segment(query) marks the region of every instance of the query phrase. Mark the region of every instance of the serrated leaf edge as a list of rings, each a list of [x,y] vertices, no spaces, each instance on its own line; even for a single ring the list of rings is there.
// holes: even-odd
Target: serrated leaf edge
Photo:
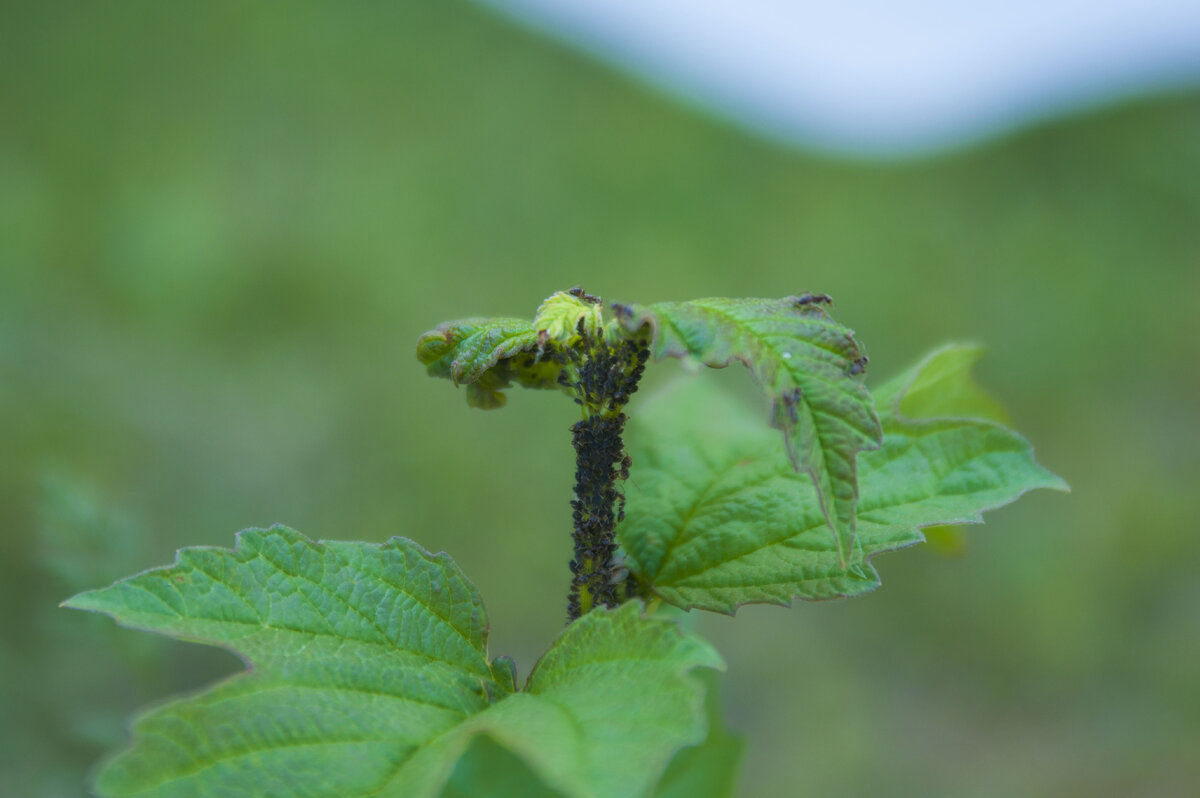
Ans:
[[[236,555],[244,551],[244,542],[249,535],[279,533],[298,536],[304,543],[324,549],[328,543],[338,543],[342,541],[314,540],[283,524],[274,524],[269,527],[251,527],[236,532],[233,548],[211,545],[188,546],[176,550],[174,559],[170,564],[150,567],[129,576],[114,580],[110,585],[81,592],[59,603],[59,607],[98,613],[110,617],[120,626],[169,638],[226,649],[247,663],[247,670],[255,669],[247,656],[233,648],[234,643],[226,643],[162,630],[123,621],[112,611],[81,601],[109,590],[121,584],[131,582],[146,576],[188,566],[180,561],[184,553],[209,552],[221,555]],[[430,563],[448,569],[474,589],[473,584],[449,554],[445,552],[432,553],[417,542],[404,536],[394,536],[383,542],[355,542],[359,545],[379,551],[392,544],[411,550]],[[483,661],[490,674],[490,668],[486,656],[490,625],[482,600],[479,596],[481,646],[483,651]],[[447,621],[447,626],[461,636],[460,632]],[[426,606],[436,617],[441,615]]]
[[[832,601],[862,595],[882,586],[882,580],[873,562],[874,556],[911,547],[925,541],[923,530],[929,526],[950,525],[984,525],[983,514],[1012,504],[1032,490],[1047,489],[1070,493],[1070,488],[1066,481],[1036,461],[1034,446],[1025,436],[1004,424],[988,419],[961,416],[947,416],[920,419],[894,418],[883,420],[882,424],[884,436],[892,426],[932,427],[949,422],[968,422],[1000,430],[1020,441],[1027,455],[1045,480],[1044,483],[1021,488],[1010,498],[987,505],[972,514],[957,518],[932,521],[907,527],[920,536],[916,539],[863,553],[863,559],[860,565],[874,580],[863,580],[864,589],[856,592],[839,592],[813,599],[797,593],[786,599],[775,600],[771,599],[753,600],[736,603],[707,604],[692,602],[676,603],[663,594],[645,574],[634,572],[647,585],[652,594],[674,607],[687,611],[695,609],[734,617],[741,607],[751,605],[765,605],[792,608],[797,601],[814,602]],[[819,526],[810,526],[795,533],[792,537],[816,530]],[[869,516],[878,507],[855,513],[860,518]],[[787,539],[766,544],[762,548],[781,544]],[[937,349],[930,357],[953,345]],[[903,396],[901,391],[895,400],[897,405]],[[848,569],[841,577],[852,578]],[[856,549],[860,540],[856,535]]]

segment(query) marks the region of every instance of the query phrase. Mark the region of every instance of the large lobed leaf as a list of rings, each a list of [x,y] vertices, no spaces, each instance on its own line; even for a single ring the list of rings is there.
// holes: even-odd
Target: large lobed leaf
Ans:
[[[234,551],[206,548],[183,549],[173,566],[152,570],[67,601],[67,606],[107,613],[123,624],[193,641],[224,646],[246,658],[250,669],[203,692],[154,708],[135,721],[131,745],[107,763],[94,785],[102,796],[392,796],[483,795],[478,785],[515,779],[529,788],[518,794],[603,798],[647,794],[673,755],[705,738],[704,686],[692,669],[722,667],[713,649],[670,622],[643,617],[636,602],[612,611],[594,611],[570,626],[538,664],[524,692],[513,693],[511,663],[502,658],[489,665],[486,653],[486,617],[478,593],[446,555],[430,555],[413,542],[398,537],[384,544],[313,542],[285,527],[241,532]]]
[[[806,472],[814,486],[820,514],[832,532],[834,549],[843,572],[853,565],[856,503],[858,498],[856,453],[879,447],[881,433],[873,402],[862,380],[863,354],[851,331],[831,318],[819,301],[810,295],[773,300],[716,298],[638,306],[616,306],[622,324],[629,333],[649,327],[653,356],[689,358],[718,369],[737,361],[748,367],[771,400],[771,425],[783,432],[787,456],[796,470]]]
[[[707,725],[704,703],[706,688],[700,677],[689,673],[693,668],[724,668],[714,650],[698,638],[682,634],[675,622],[641,618],[639,602],[630,602],[614,610],[592,610],[570,625],[534,668],[525,689],[482,713],[444,744],[452,751],[476,734],[485,733],[522,757],[548,786],[570,796],[604,796],[614,798],[648,795],[679,749],[704,743]],[[449,759],[432,747],[421,753],[432,758]]]
[[[696,673],[706,688],[705,709],[708,725],[706,738],[677,752],[651,794],[655,798],[727,798],[734,795],[744,742],[724,728],[720,715],[716,671],[707,668]],[[441,798],[511,798],[556,798],[572,794],[551,788],[527,763],[487,733],[476,735],[455,767]],[[587,741],[572,737],[568,728],[566,746],[547,739],[533,741],[530,759],[543,759],[542,772],[553,772],[556,761],[590,761],[591,789],[614,795],[640,795],[649,781],[645,774],[661,770],[662,758],[645,744],[655,742],[662,728],[645,728],[636,733],[621,732],[621,746],[627,750],[614,759],[617,749],[605,746],[599,757],[578,747]],[[626,672],[590,672],[582,685],[557,685],[579,704],[586,693],[600,714],[607,716],[612,712],[612,701],[632,698],[619,680],[640,677],[637,669]],[[665,696],[656,683],[639,686],[640,702],[662,703]],[[677,708],[682,711],[680,717],[690,723],[693,709],[686,695]],[[645,642],[634,635],[627,643],[639,645]],[[667,684],[668,691],[674,692],[678,685]],[[646,751],[652,752],[652,760],[646,761]],[[670,709],[665,708],[662,717],[669,717]],[[632,721],[637,712],[628,713]]]
[[[637,467],[627,491],[626,519],[617,532],[631,567],[660,597],[677,606],[732,613],[742,604],[756,602],[787,604],[794,598],[823,599],[855,595],[876,588],[879,579],[869,560],[872,555],[920,542],[924,526],[981,522],[981,512],[1010,502],[1033,488],[1066,489],[1063,481],[1038,465],[1026,439],[993,421],[956,416],[981,407],[977,390],[968,390],[970,366],[975,360],[954,346],[936,354],[879,392],[888,400],[882,408],[883,446],[860,455],[857,536],[845,569],[826,532],[820,503],[809,481],[796,474],[766,431],[753,424],[738,404],[701,381],[679,385],[648,403],[630,426],[629,441]],[[913,389],[936,383],[949,395],[964,397],[960,403],[939,398],[933,406],[946,417],[915,419],[900,415],[910,395],[914,413],[928,410],[936,392],[920,394]]]

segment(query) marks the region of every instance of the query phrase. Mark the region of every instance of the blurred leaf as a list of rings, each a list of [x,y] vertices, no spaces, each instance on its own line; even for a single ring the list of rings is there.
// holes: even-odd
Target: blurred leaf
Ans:
[[[113,574],[125,571],[141,559],[147,548],[148,537],[143,526],[130,517],[105,506],[97,497],[95,488],[84,481],[58,470],[46,470],[40,478],[41,492],[37,533],[38,543],[37,554],[38,564],[58,579],[61,591],[78,591]]]
[[[975,382],[971,372],[986,351],[981,345],[950,343],[935,351],[873,392],[881,418],[897,415],[912,419],[928,418],[940,416],[957,416],[984,419],[1007,425],[1011,422],[1003,406]],[[933,552],[950,557],[965,556],[967,545],[965,530],[960,527],[935,525],[922,529],[924,538]]]
[[[844,571],[824,529],[819,503],[808,480],[797,475],[767,433],[747,421],[745,410],[713,388],[694,383],[678,385],[645,405],[631,425],[629,438],[636,469],[627,492],[627,516],[617,533],[633,571],[653,586],[654,592],[677,606],[732,613],[742,604],[756,602],[787,604],[794,598],[821,599],[849,596],[873,589],[879,580],[868,559],[875,554],[920,542],[922,526],[981,522],[981,512],[1009,503],[1033,488],[1065,489],[1064,482],[1035,463],[1031,447],[1021,436],[991,421],[957,418],[911,421],[885,417],[883,447],[860,455],[858,534],[852,560]]]
[[[833,535],[840,566],[844,571],[852,565],[854,553],[855,507],[858,497],[855,455],[860,451],[879,447],[881,431],[874,407],[861,375],[865,360],[851,330],[832,320],[818,299],[809,295],[774,300],[717,298],[639,306],[615,306],[624,327],[632,333],[648,326],[652,336],[651,350],[656,358],[673,357],[692,358],[710,367],[722,368],[737,360],[749,368],[772,402],[771,425],[783,432],[787,455],[795,469],[809,474],[821,512]]]
[[[708,736],[701,744],[684,749],[675,756],[654,793],[654,798],[726,798],[735,794],[744,745],[742,737],[731,734],[724,726],[721,716],[717,675],[711,671],[702,671],[701,676],[707,682],[706,709],[708,720]]]
[[[932,551],[943,556],[956,558],[965,556],[967,551],[967,542],[965,528],[960,526],[935,525],[922,528],[922,532],[926,543]]]
[[[1007,425],[1011,421],[1003,407],[974,381],[971,371],[986,351],[979,345],[950,343],[936,350],[873,392],[880,417],[897,416],[912,419],[943,417],[964,417],[988,420]]]
[[[107,613],[123,624],[189,640],[225,646],[245,657],[251,669],[202,693],[152,709],[135,722],[133,743],[103,768],[95,784],[100,795],[294,795],[301,785],[309,796],[434,796],[455,773],[457,790],[484,769],[498,766],[506,778],[518,778],[523,771],[482,743],[457,773],[454,765],[484,732],[533,767],[542,783],[573,796],[624,796],[645,793],[675,752],[704,738],[703,684],[688,673],[695,667],[723,667],[712,648],[670,622],[643,618],[635,602],[610,612],[594,611],[567,628],[535,668],[524,693],[511,694],[493,675],[511,683],[512,667],[501,658],[489,668],[486,656],[486,617],[478,593],[446,555],[431,555],[409,540],[395,538],[384,544],[312,542],[286,527],[240,532],[236,549],[184,548],[173,566],[152,570],[69,600],[67,606]]]
[[[525,761],[485,733],[475,736],[462,756],[455,765],[439,798],[512,798],[516,796],[535,798],[561,798],[565,794],[546,786]]]

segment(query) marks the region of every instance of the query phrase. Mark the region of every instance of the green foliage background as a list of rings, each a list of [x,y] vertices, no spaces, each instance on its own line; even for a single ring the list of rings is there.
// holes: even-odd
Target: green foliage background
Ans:
[[[1035,493],[969,532],[968,557],[951,561],[924,547],[880,559],[884,588],[851,602],[742,610],[737,619],[698,620],[730,665],[723,696],[731,725],[748,735],[744,795],[867,795],[1180,795],[1199,779],[1200,580],[1196,579],[1200,424],[1200,96],[1167,97],[1064,122],[962,154],[888,165],[831,161],[766,145],[465,4],[211,3],[182,9],[141,1],[112,5],[6,2],[0,12],[0,602],[0,793],[31,796],[79,796],[85,768],[122,739],[133,708],[239,668],[232,656],[113,628],[107,620],[55,608],[69,594],[169,560],[182,544],[231,544],[235,530],[282,521],[315,538],[382,540],[399,533],[451,554],[485,595],[493,653],[513,653],[523,676],[562,625],[567,577],[572,405],[551,392],[518,392],[500,413],[470,412],[445,382],[427,379],[412,355],[415,337],[441,320],[473,314],[526,316],[550,292],[577,284],[608,298],[637,301],[826,291],[871,353],[872,386],[946,339],[978,338],[991,348],[980,375],[1074,494]],[[677,368],[652,369],[645,392]]]

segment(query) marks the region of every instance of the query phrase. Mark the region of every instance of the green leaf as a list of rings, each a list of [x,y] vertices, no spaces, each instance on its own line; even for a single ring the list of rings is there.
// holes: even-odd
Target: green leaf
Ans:
[[[1024,438],[1006,428],[1010,418],[1002,406],[973,380],[971,372],[985,350],[976,344],[949,344],[937,349],[875,392],[885,430],[885,448],[874,459],[873,468],[883,472],[886,454],[891,459],[886,468],[898,482],[908,474],[926,478],[925,493],[936,489],[943,494],[936,509],[930,501],[926,509],[946,513],[955,500],[959,501],[958,512],[966,514],[965,523],[982,523],[981,512],[1013,501],[1027,490],[1038,488],[1068,491],[1065,481],[1035,463],[1032,447]],[[965,480],[976,479],[975,491],[954,497],[955,484],[946,477],[935,485],[929,481],[933,469],[922,472],[912,463],[903,463],[903,455],[925,457],[930,466],[937,464],[939,453],[944,463],[953,450],[926,455],[929,449],[948,441],[947,446],[965,446],[970,443],[991,448],[987,458],[978,458],[979,472],[962,471],[958,476]],[[913,513],[907,533],[896,531],[906,524],[902,519],[892,524],[876,524],[876,536],[866,547],[871,554],[924,540],[918,529],[932,531],[939,546],[951,554],[963,552],[958,530],[944,522],[919,522]],[[990,493],[982,470],[988,467],[994,468]],[[922,495],[921,489],[909,485],[910,495]],[[912,445],[905,451],[901,445],[906,439]]]
[[[882,387],[873,392],[880,416],[914,419],[945,417],[962,417],[988,420],[1007,425],[1011,422],[1003,406],[973,381],[971,371],[986,351],[977,344],[962,344],[950,343],[932,352],[912,367],[890,380]]]
[[[639,602],[630,602],[614,610],[594,609],[569,626],[537,664],[524,691],[495,705],[438,743],[446,750],[430,747],[417,756],[433,763],[457,759],[477,733],[485,733],[523,759],[546,786],[570,796],[616,798],[647,795],[677,751],[705,739],[704,682],[690,671],[696,668],[723,669],[723,663],[710,646],[695,636],[683,634],[676,623],[642,616]],[[424,761],[414,771],[424,773]]]
[[[718,682],[714,671],[702,671],[701,676],[707,682],[706,709],[709,726],[708,736],[701,744],[683,749],[674,757],[654,793],[654,798],[727,798],[735,794],[744,744],[742,739],[726,730],[721,719]]]
[[[538,333],[529,321],[512,318],[473,318],[445,323],[421,336],[417,344],[417,358],[425,365],[430,376],[448,378],[456,385],[466,385],[468,406],[484,409],[503,407],[507,397],[501,392],[515,381],[525,387],[549,389],[558,388],[557,378],[561,367],[550,361],[542,359]]]
[[[635,466],[627,491],[626,519],[617,532],[632,571],[651,585],[655,593],[676,606],[731,613],[744,603],[789,604],[793,598],[824,599],[856,595],[878,586],[878,576],[868,559],[875,554],[922,541],[921,527],[939,524],[979,523],[983,511],[1007,504],[1033,488],[1065,489],[1064,482],[1035,463],[1031,447],[1021,436],[991,421],[957,418],[914,421],[885,416],[883,447],[860,455],[857,543],[845,571],[824,529],[821,507],[809,481],[796,474],[765,431],[748,422],[745,409],[714,389],[691,380],[648,402],[630,425],[629,443]]]
[[[939,417],[963,417],[984,419],[1007,425],[1011,423],[1008,414],[1000,404],[973,380],[971,371],[984,354],[984,348],[976,344],[960,344],[952,343],[939,348],[874,392],[878,411],[883,419],[894,417],[917,419]],[[967,551],[967,540],[963,527],[934,525],[922,528],[923,536],[933,551],[949,557],[962,557]]]
[[[867,556],[921,542],[920,528],[933,525],[982,523],[982,512],[1013,502],[1028,490],[1039,488],[1066,490],[1065,482],[1035,462],[1032,447],[1022,436],[993,422],[953,418],[911,422],[890,419],[885,425],[885,447],[864,460],[863,499],[859,523],[863,550]]]
[[[821,514],[832,533],[841,570],[851,567],[854,554],[855,508],[857,498],[856,453],[879,447],[881,432],[873,401],[862,380],[863,355],[850,330],[832,319],[819,301],[808,295],[775,300],[717,298],[639,306],[614,306],[625,329],[630,333],[649,327],[654,357],[688,357],[711,367],[722,368],[737,360],[748,367],[771,401],[771,425],[783,432],[786,452],[795,469],[808,474],[815,488]]]
[[[754,420],[748,410],[703,380],[684,380],[644,403],[628,425],[627,441],[633,460],[632,478],[626,483],[626,520],[617,527],[617,538],[627,557],[627,565],[664,600],[677,606],[731,613],[742,604],[752,602],[788,604],[794,596],[811,599],[853,595],[874,588],[878,578],[865,562],[857,542],[844,569],[809,477],[794,470],[772,431]]]
[[[642,617],[637,604],[590,613],[570,626],[540,661],[523,692],[514,693],[511,660],[486,658],[486,618],[478,593],[446,555],[431,555],[412,542],[398,537],[384,544],[313,542],[285,527],[240,532],[234,551],[206,548],[183,549],[173,564],[70,599],[65,606],[107,613],[123,624],[188,640],[224,646],[244,657],[250,669],[203,692],[156,707],[135,721],[131,746],[110,760],[95,780],[101,796],[303,795],[308,796],[433,796],[464,787],[478,773],[496,766],[498,777],[520,778],[513,755],[535,776],[532,786],[576,798],[601,798],[645,794],[677,751],[705,735],[704,687],[692,669],[722,667],[711,647],[669,622]],[[481,733],[513,756],[497,756],[487,742],[474,743]]]
[[[413,542],[398,537],[382,545],[334,542],[314,543],[286,527],[240,532],[235,550],[196,548],[181,550],[173,567],[155,569],[68,600],[65,606],[107,613],[124,625],[227,648],[244,657],[252,669],[197,695],[168,703],[141,716],[134,724],[132,745],[109,762],[97,778],[96,789],[103,796],[293,795],[301,784],[307,796],[364,796],[383,789],[418,748],[486,708],[492,677],[484,651],[487,624],[478,593],[446,555],[430,555]]]
[[[922,527],[922,532],[925,542],[930,550],[947,558],[960,558],[966,555],[968,547],[966,532],[964,527],[949,525],[934,525]]]
[[[538,308],[533,324],[534,330],[545,331],[548,339],[567,345],[574,344],[580,340],[579,329],[581,324],[584,331],[590,336],[595,336],[604,324],[602,305],[599,300],[593,297],[591,301],[571,293],[560,291],[547,298]]]
[[[450,774],[448,781],[438,798],[560,798],[564,798],[564,793],[549,787],[542,781],[526,762],[484,732],[474,737]]]

